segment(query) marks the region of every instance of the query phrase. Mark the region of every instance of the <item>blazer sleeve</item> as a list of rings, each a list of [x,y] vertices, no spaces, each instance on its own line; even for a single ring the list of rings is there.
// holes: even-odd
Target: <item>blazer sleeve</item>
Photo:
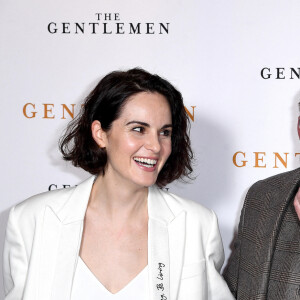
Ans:
[[[208,299],[213,300],[230,300],[234,299],[224,279],[220,274],[220,270],[223,264],[224,260],[224,254],[222,242],[218,226],[217,218],[214,212],[212,212],[212,219],[211,228],[206,246],[207,275],[208,289]]]
[[[226,281],[233,295],[237,298],[239,274],[241,261],[241,255],[242,241],[244,237],[244,229],[245,217],[247,212],[247,208],[249,205],[249,199],[252,193],[256,188],[257,185],[261,183],[261,181],[256,182],[249,190],[246,195],[242,210],[241,211],[240,219],[238,227],[238,231],[234,238],[233,245],[233,249],[227,265],[225,269],[223,274]]]
[[[232,293],[237,298],[238,282],[240,265],[241,249],[241,242],[243,234],[244,215],[245,213],[245,205],[241,212],[240,222],[239,223],[238,232],[234,239],[233,244],[233,249],[227,265],[225,269],[223,274],[226,281]]]
[[[5,239],[3,257],[3,266],[4,286],[5,300],[14,300],[18,299],[21,300],[23,297],[24,287],[26,279],[28,264],[28,260],[26,254],[24,243],[16,218],[15,213],[15,207],[13,207],[10,212],[6,230],[6,234]]]

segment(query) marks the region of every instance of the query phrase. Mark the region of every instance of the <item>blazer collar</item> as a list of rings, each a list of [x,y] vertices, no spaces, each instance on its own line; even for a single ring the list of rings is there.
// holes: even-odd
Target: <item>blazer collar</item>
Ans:
[[[84,218],[88,203],[93,184],[97,176],[92,176],[87,179],[74,188],[69,198],[63,203],[56,201],[57,199],[49,203],[49,206],[57,216],[60,221],[64,224],[66,224],[78,221],[82,221]],[[151,186],[148,190],[148,214],[151,219],[167,224],[171,222],[175,218],[174,214],[166,203],[164,193],[156,186]]]
[[[55,198],[53,202],[49,203],[50,208],[51,208],[58,218],[63,224],[68,224],[73,222],[82,221],[84,218],[93,184],[97,176],[91,176],[77,186],[73,188],[69,191],[71,194],[64,203],[59,203]]]
[[[149,219],[152,219],[162,223],[166,226],[171,222],[174,220],[175,216],[171,209],[169,207],[165,198],[165,194],[159,188],[155,186],[151,186],[148,190],[148,213]]]

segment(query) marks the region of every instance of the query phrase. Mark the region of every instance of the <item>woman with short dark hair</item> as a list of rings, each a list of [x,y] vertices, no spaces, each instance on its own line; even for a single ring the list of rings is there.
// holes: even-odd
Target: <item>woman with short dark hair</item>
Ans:
[[[100,120],[102,130],[107,131],[111,128],[113,121],[118,118],[126,102],[133,96],[139,93],[157,93],[163,95],[167,101],[171,109],[172,119],[172,152],[166,163],[157,178],[156,184],[161,187],[179,178],[189,175],[192,171],[191,161],[193,158],[188,131],[189,120],[184,108],[181,93],[177,90],[167,81],[156,75],[152,75],[144,70],[135,68],[126,72],[118,71],[113,72],[104,77],[86,99],[80,115],[69,124],[66,134],[62,137],[60,147],[64,159],[72,161],[75,166],[80,167],[94,175],[104,174],[107,161],[107,156],[105,148],[100,148],[92,137],[91,126],[94,120]],[[73,142],[71,146],[68,145]]]
[[[7,227],[4,255],[4,277],[6,299],[56,299],[92,299],[155,299],[159,300],[214,299],[233,299],[219,271],[224,259],[222,244],[215,214],[199,204],[165,192],[161,188],[175,180],[190,176],[192,169],[191,163],[193,158],[188,133],[189,123],[181,95],[167,80],[137,68],[126,71],[116,71],[105,76],[86,99],[81,112],[69,125],[59,144],[64,158],[94,175],[74,188],[53,191],[32,197],[12,208]]]

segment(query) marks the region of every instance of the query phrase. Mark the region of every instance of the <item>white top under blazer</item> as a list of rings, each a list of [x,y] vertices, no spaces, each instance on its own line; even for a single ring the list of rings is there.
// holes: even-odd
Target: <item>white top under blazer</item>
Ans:
[[[43,193],[29,198],[11,209],[8,221],[5,238],[3,267],[5,300],[70,300],[81,242],[85,213],[95,177],[94,176],[75,187]],[[234,299],[229,290],[227,285],[219,272],[224,260],[224,254],[216,216],[212,211],[197,203],[179,197],[153,186],[148,189],[148,275],[149,300],[229,300]]]
[[[91,271],[80,257],[79,257],[74,277],[72,289],[72,293],[71,300],[82,300],[86,299],[91,300],[148,300],[148,265],[134,278],[124,287],[121,290],[114,294],[108,291]]]

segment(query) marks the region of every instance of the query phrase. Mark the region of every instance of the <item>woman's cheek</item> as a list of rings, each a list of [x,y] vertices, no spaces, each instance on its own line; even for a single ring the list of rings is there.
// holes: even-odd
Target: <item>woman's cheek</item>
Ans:
[[[171,139],[169,139],[165,141],[164,145],[163,149],[164,147],[164,151],[166,156],[166,161],[170,155],[172,151],[172,146]]]

